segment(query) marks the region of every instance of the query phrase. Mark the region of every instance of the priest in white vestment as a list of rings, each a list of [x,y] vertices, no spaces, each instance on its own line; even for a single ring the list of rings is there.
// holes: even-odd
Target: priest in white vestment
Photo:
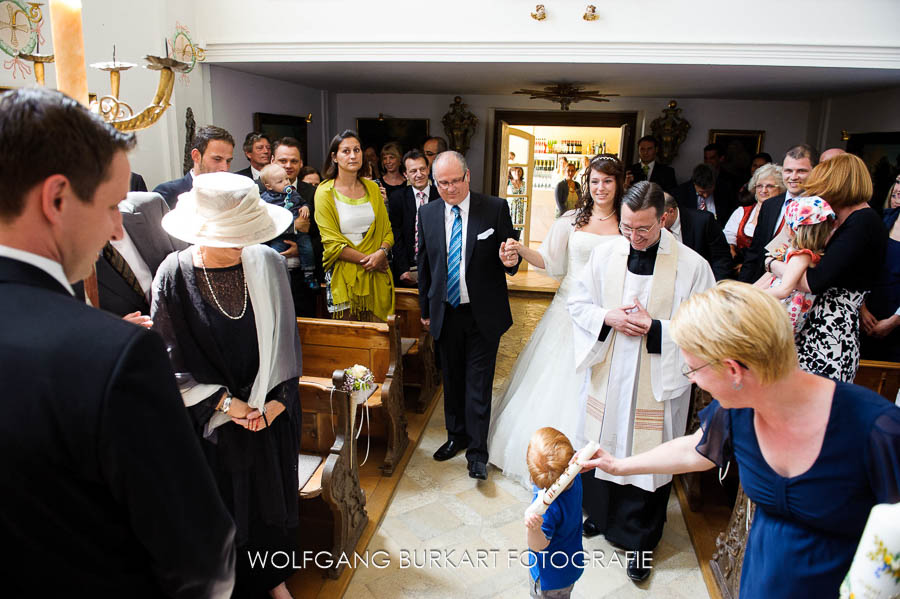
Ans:
[[[668,331],[669,321],[683,300],[716,284],[707,260],[675,239],[664,227],[665,200],[662,189],[655,183],[640,182],[632,186],[622,200],[620,224],[622,239],[596,247],[569,298],[568,306],[574,325],[574,351],[578,372],[586,376],[581,398],[586,407],[578,445],[594,440],[615,457],[629,457],[686,433],[691,384],[683,372],[684,362]],[[662,535],[672,476],[652,474],[619,477],[597,470],[584,474],[585,536],[604,534],[608,541],[629,551],[652,551]],[[627,572],[632,581],[642,581],[649,575],[649,563],[629,559]]]

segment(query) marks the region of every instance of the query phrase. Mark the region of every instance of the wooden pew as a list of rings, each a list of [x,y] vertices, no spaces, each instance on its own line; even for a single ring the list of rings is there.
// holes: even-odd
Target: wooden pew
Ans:
[[[407,400],[417,413],[424,413],[433,398],[440,381],[440,374],[435,362],[434,339],[422,325],[418,291],[416,289],[396,288],[395,293],[395,312],[402,317],[399,325],[401,341],[404,393]]]
[[[303,318],[296,318],[301,341],[304,375],[301,380],[328,384],[332,373],[336,369],[344,369],[356,364],[367,366],[372,372],[378,387],[376,391],[366,402],[370,409],[381,412],[385,419],[387,438],[387,450],[384,463],[381,467],[384,475],[391,475],[398,464],[408,444],[406,416],[403,407],[403,396],[400,360],[400,341],[396,315],[391,315],[386,323],[379,323]],[[321,443],[329,443],[331,426],[327,417],[317,417],[315,434]]]
[[[900,385],[900,363],[868,360],[861,360],[853,383],[871,389],[891,402],[895,402]]]
[[[340,390],[344,380],[343,370],[334,370],[330,384],[301,380],[299,384],[303,417],[303,433],[301,437],[300,474],[303,483],[305,465],[312,466],[310,460],[320,459],[319,465],[299,491],[299,509],[298,546],[302,551],[327,552],[331,557],[331,565],[322,572],[329,578],[338,578],[345,564],[340,564],[341,555],[351,555],[369,519],[365,509],[366,498],[359,481],[356,445],[350,422],[351,401],[349,393]],[[322,452],[320,438],[309,435],[308,421],[315,422],[318,416],[325,416],[329,423],[334,420],[335,431],[333,443]]]

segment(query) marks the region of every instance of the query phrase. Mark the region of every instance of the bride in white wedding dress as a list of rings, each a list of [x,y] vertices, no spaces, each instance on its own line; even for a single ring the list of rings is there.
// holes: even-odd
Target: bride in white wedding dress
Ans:
[[[580,396],[583,376],[576,376],[573,349],[573,326],[566,306],[568,294],[577,276],[595,247],[619,236],[618,221],[624,181],[624,167],[614,155],[602,154],[593,158],[582,186],[585,191],[574,210],[565,213],[554,222],[539,250],[535,251],[516,242],[507,242],[507,248],[515,248],[524,259],[561,282],[558,291],[516,362],[506,387],[492,402],[492,420],[488,439],[489,461],[530,490],[531,484],[526,465],[526,449],[532,433],[540,427],[551,426],[564,433],[574,443],[584,417],[584,403]]]

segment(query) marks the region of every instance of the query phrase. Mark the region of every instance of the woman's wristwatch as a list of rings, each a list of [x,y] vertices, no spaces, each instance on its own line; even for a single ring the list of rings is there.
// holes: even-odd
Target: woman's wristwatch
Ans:
[[[390,257],[389,256],[389,249],[382,246],[383,247],[379,247],[380,250],[384,252],[386,258]]]
[[[217,410],[224,414],[228,414],[230,409],[233,397],[228,394],[224,399],[222,403],[222,407]]]

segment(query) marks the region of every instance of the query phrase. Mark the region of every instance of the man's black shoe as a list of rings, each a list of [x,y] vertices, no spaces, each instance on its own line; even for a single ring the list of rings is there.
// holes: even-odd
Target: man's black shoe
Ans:
[[[583,536],[587,538],[591,538],[599,535],[604,532],[595,524],[588,519],[586,519],[583,524]]]
[[[466,449],[466,445],[454,440],[449,440],[436,450],[433,456],[436,461],[445,461],[451,459],[461,451]]]
[[[487,480],[487,474],[486,463],[476,461],[469,463],[469,476],[472,478],[482,480]]]
[[[637,551],[632,553],[628,560],[626,570],[626,574],[631,581],[635,583],[640,583],[646,580],[649,576],[651,572],[652,556],[652,552]]]

